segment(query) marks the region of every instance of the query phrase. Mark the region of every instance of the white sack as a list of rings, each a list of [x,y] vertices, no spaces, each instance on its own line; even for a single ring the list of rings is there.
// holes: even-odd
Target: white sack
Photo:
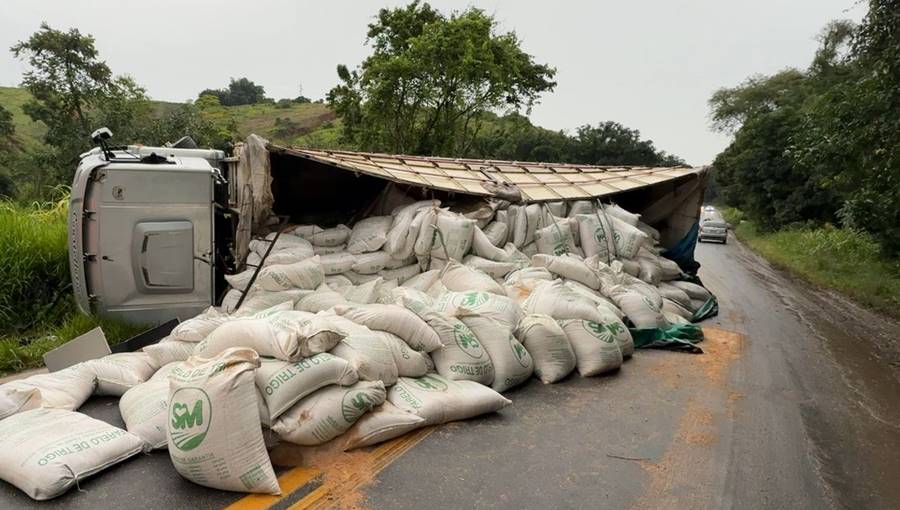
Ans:
[[[326,255],[344,252],[347,252],[347,247],[346,243],[331,247],[317,246],[313,246],[314,255]],[[267,260],[267,265],[269,265]]]
[[[405,258],[410,256],[423,217],[418,214],[422,209],[439,206],[441,201],[424,200],[396,208],[392,213],[392,224],[386,238],[385,249],[392,257]],[[415,225],[412,224],[418,215],[419,223]]]
[[[610,293],[610,296],[624,313],[636,328],[664,328],[668,327],[668,323],[661,312],[661,303],[657,304],[650,298],[632,289],[622,286],[614,286]]]
[[[58,409],[35,409],[20,413],[0,421],[0,478],[20,489],[34,500],[46,500],[59,496],[84,479],[141,452],[145,447],[140,438],[122,429],[80,413]]]
[[[175,469],[180,475],[197,484],[220,490],[280,495],[279,484],[271,464],[261,430],[257,391],[254,379],[254,371],[260,364],[258,355],[252,349],[236,348],[227,350],[212,359],[192,357],[175,368],[170,376],[169,415],[167,422],[168,450]]]
[[[325,387],[302,399],[273,423],[272,429],[283,440],[296,444],[309,446],[322,444],[344,433],[364,414],[385,401],[386,393],[384,384],[378,380],[374,382],[359,382],[349,387],[333,386]]]
[[[601,321],[602,317],[595,304],[589,299],[571,290],[562,281],[544,282],[536,287],[522,305],[522,309],[525,313],[549,315],[557,320],[568,319],[580,319]]]
[[[354,225],[347,244],[347,250],[353,254],[357,254],[376,251],[382,248],[386,241],[387,234],[392,222],[391,216],[375,216],[362,219]]]
[[[453,260],[460,261],[471,249],[476,221],[466,218],[461,215],[441,210],[437,215],[434,235],[432,243],[431,257],[446,260]]]
[[[96,382],[96,377],[93,371],[85,369],[84,364],[79,364],[56,372],[34,375],[27,378],[11,381],[0,385],[0,420],[17,413],[38,408],[49,408],[73,411],[77,409],[90,397],[94,390]]]
[[[560,325],[565,332],[575,352],[578,372],[585,377],[592,376],[618,369],[622,365],[623,355],[614,337],[599,323],[592,320],[560,320]]]
[[[534,237],[538,252],[551,255],[562,255],[570,253],[578,253],[574,235],[572,231],[568,220],[563,219],[552,223],[535,231]]]
[[[686,308],[691,308],[691,297],[682,289],[667,282],[661,282],[657,287],[659,293],[663,297],[671,300]]]
[[[403,378],[388,390],[387,400],[400,409],[416,414],[425,420],[424,425],[434,425],[466,419],[483,414],[494,412],[510,404],[510,401],[495,391],[483,385],[470,381],[452,381],[435,374],[428,374],[417,379]]]
[[[439,313],[430,307],[414,305],[410,298],[406,297],[402,299],[405,306],[415,310],[435,331],[441,340],[442,346],[431,353],[436,371],[443,377],[453,380],[468,380],[488,385],[492,383],[494,378],[494,369],[489,355],[473,331],[457,318]]]
[[[640,249],[649,238],[646,234],[639,229],[614,216],[608,216],[613,229],[613,239],[615,243],[617,257],[622,258],[634,258]]]
[[[576,358],[575,353],[565,333],[557,322],[551,316],[534,314],[525,316],[520,322],[514,336],[520,339],[533,359],[535,375],[545,384],[557,382],[562,379],[574,370],[576,365]]]
[[[168,378],[151,379],[146,382],[136,385],[124,393],[119,401],[119,411],[128,431],[142,439],[149,449],[161,449],[167,447],[167,422],[169,418],[168,411],[169,383]]]
[[[95,395],[101,395],[120,396],[132,387],[148,380],[160,366],[153,361],[147,353],[141,352],[127,352],[110,354],[101,358],[87,361],[83,363],[84,368],[93,372],[96,378],[97,385],[95,389]]]
[[[334,308],[335,313],[373,330],[386,331],[403,339],[413,349],[425,352],[430,352],[440,347],[441,343],[436,333],[420,318],[414,313],[401,306],[382,304],[372,304],[370,305],[341,305]]]
[[[532,358],[526,349],[514,336],[511,328],[507,325],[486,317],[474,314],[460,316],[460,320],[473,332],[489,355],[494,368],[494,377],[490,387],[499,392],[503,392],[524,382],[532,375],[534,367]]]
[[[604,206],[604,209],[607,214],[616,218],[632,226],[637,227],[640,222],[640,215],[638,214],[632,213],[613,203]]]
[[[498,220],[490,223],[482,230],[487,239],[496,247],[503,247],[508,241],[508,237],[509,229],[507,223]]]
[[[367,334],[355,333],[350,334],[331,350],[332,354],[348,361],[350,365],[357,373],[360,380],[373,381],[381,381],[386,385],[394,384],[398,376],[398,369],[390,347],[381,336],[372,331]]]
[[[396,280],[401,284],[403,284],[409,280],[420,274],[420,268],[418,264],[409,265],[394,269],[387,269],[381,270],[378,274],[386,280]]]
[[[671,281],[670,284],[682,290],[693,300],[697,300],[706,301],[711,295],[709,291],[700,285],[685,281]]]
[[[261,355],[272,357],[286,361],[301,359],[300,344],[295,333],[275,325],[267,319],[242,319],[232,321],[219,328],[196,346],[193,355],[203,358],[210,358],[231,348],[242,347],[249,347]]]
[[[532,257],[532,265],[536,267],[544,267],[553,273],[566,278],[577,281],[593,289],[600,289],[600,281],[598,275],[583,261],[575,257],[567,256],[556,256],[539,254]]]
[[[277,418],[302,398],[323,387],[333,384],[347,386],[357,382],[358,377],[355,371],[346,360],[328,353],[322,353],[294,362],[263,358],[255,374],[255,383],[264,400],[270,421]]]
[[[300,356],[306,357],[325,352],[331,349],[345,336],[344,332],[326,317],[308,312],[288,310],[274,313],[266,318],[274,325],[291,333],[297,338]]]
[[[318,289],[313,293],[303,297],[299,300],[295,306],[296,310],[314,313],[329,309],[338,304],[346,304],[347,300],[339,293],[329,289],[327,285]]]
[[[192,318],[181,322],[173,328],[169,335],[170,339],[179,341],[190,342],[199,342],[219,326],[228,320],[227,316],[220,314],[213,308],[209,308],[204,312]]]
[[[325,276],[331,276],[336,275],[350,271],[356,262],[355,256],[347,252],[339,252],[317,256],[323,272]]]
[[[346,290],[354,285],[352,281],[343,275],[335,275],[333,276],[326,276],[324,282],[330,289],[343,295]]]
[[[522,316],[522,310],[519,305],[505,295],[499,295],[486,292],[473,291],[469,292],[447,292],[442,294],[439,299],[435,300],[434,309],[439,312],[452,316],[460,316],[464,311],[473,312],[500,322],[512,329],[516,327]]]
[[[356,422],[341,438],[344,451],[380,443],[400,436],[425,425],[425,419],[413,413],[400,409],[387,401],[359,418]]]
[[[378,251],[362,254],[357,256],[351,268],[355,272],[361,274],[374,274],[384,269],[387,264],[391,259],[391,257],[386,251]]]
[[[325,276],[318,255],[294,264],[267,266],[260,271],[255,284],[266,291],[278,291],[296,289],[306,289],[311,290],[317,288],[324,280]]]
[[[509,262],[500,262],[473,255],[467,255],[462,261],[465,266],[486,274],[495,279],[502,279],[509,273],[517,268],[516,264]]]
[[[425,292],[436,282],[440,280],[441,270],[431,270],[419,274],[401,283],[401,286],[410,288]]]
[[[317,225],[299,225],[291,231],[292,234],[307,240],[310,240],[311,236],[317,233],[321,233],[323,229]]]
[[[515,229],[513,233],[513,242],[515,246],[521,248],[531,243],[534,239],[534,233],[537,228],[542,215],[539,204],[531,204],[519,208],[515,220]]]
[[[427,373],[434,366],[428,354],[410,348],[408,344],[395,335],[387,332],[379,331],[375,333],[378,333],[389,347],[398,370],[398,376],[405,377],[418,377]]]
[[[456,262],[450,262],[443,269],[441,275],[441,281],[446,288],[450,290],[459,292],[470,291],[481,291],[499,295],[505,295],[505,290],[495,280],[488,275],[482,272]]]
[[[379,276],[375,276],[371,281],[359,284],[347,289],[344,293],[344,298],[349,302],[361,304],[368,304],[376,302],[380,294],[380,290],[384,283],[384,279]]]
[[[476,227],[473,234],[472,253],[480,257],[495,261],[504,262],[509,260],[509,254],[501,248],[493,244],[491,240],[487,236],[480,228]]]
[[[303,237],[314,245],[324,247],[335,247],[346,243],[350,235],[351,231],[346,225],[340,224],[335,227],[315,232]]]
[[[151,359],[156,366],[163,366],[173,362],[186,360],[192,354],[196,344],[192,342],[173,340],[169,336],[157,343],[146,346],[142,349]]]
[[[231,317],[242,317],[253,314],[287,303],[286,309],[292,308],[297,301],[302,297],[314,292],[310,290],[298,290],[294,290],[272,291],[272,292],[260,290],[254,291],[246,298],[239,309],[233,311]]]

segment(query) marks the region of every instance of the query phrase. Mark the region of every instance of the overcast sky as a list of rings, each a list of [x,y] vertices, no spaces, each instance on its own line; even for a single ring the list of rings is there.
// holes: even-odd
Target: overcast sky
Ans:
[[[709,130],[707,99],[716,88],[735,85],[753,73],[770,74],[788,66],[807,67],[817,46],[815,36],[829,20],[841,18],[860,20],[866,8],[853,0],[678,0],[611,1],[486,0],[469,2],[434,1],[430,4],[446,12],[474,5],[494,14],[502,31],[516,30],[526,51],[557,68],[557,87],[532,111],[532,121],[547,128],[572,130],[579,125],[613,119],[639,131],[661,149],[679,155],[694,165],[709,163],[728,142],[728,137]],[[154,99],[177,101],[195,98],[200,89],[224,87],[230,77],[247,77],[264,86],[269,97],[296,97],[301,89],[307,97],[320,98],[336,83],[335,65],[341,62],[354,67],[371,51],[364,45],[366,27],[379,8],[408,2],[337,1],[159,1],[143,0],[91,1],[3,0],[3,15],[0,19],[0,50],[34,33],[43,20],[60,29],[74,27],[95,36],[100,53],[116,74],[131,74]],[[0,54],[0,85],[19,85],[24,66],[6,52]]]

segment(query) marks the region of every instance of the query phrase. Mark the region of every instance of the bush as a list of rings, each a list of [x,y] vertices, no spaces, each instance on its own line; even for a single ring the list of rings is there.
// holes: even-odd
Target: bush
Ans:
[[[735,234],[753,249],[775,264],[815,284],[837,290],[866,305],[895,317],[900,317],[900,260],[885,255],[880,245],[871,234],[861,231],[830,226],[791,228],[771,233],[761,232],[753,221],[743,221],[740,225],[736,225]],[[740,210],[733,214],[740,217]]]
[[[68,195],[54,202],[21,206],[8,201],[0,202],[0,335],[26,329],[37,322],[59,317],[64,311],[54,304],[65,300],[61,299],[69,280],[66,223]]]

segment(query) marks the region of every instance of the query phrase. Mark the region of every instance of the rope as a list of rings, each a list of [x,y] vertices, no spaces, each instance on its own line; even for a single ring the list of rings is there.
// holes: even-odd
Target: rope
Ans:
[[[563,242],[563,249],[565,254],[567,255],[570,253],[568,249],[569,243],[565,241],[568,239],[564,236],[562,231],[559,225],[548,206],[546,202],[541,204],[543,205],[547,213],[548,217],[554,218],[553,221],[553,225],[557,231],[559,237]]]
[[[614,258],[618,258],[618,254],[616,250],[614,239],[612,239],[614,235],[612,224],[599,198],[596,199],[597,205],[597,209],[596,214],[601,223],[601,227],[604,231],[604,236],[606,240],[607,248],[607,264],[611,264]],[[609,226],[609,234],[608,236],[606,226]],[[602,211],[603,217],[601,218],[600,214]],[[615,252],[615,257],[611,256]],[[606,223],[604,225],[604,219]]]

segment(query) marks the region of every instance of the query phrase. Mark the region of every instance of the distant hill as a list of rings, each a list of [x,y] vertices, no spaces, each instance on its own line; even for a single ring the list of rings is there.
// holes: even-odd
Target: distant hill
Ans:
[[[239,138],[243,138],[253,132],[274,142],[293,145],[309,145],[328,146],[336,143],[337,131],[335,114],[323,103],[294,103],[284,106],[269,103],[217,108],[203,114],[219,120],[234,119]],[[21,108],[30,98],[29,92],[23,88],[11,87],[0,87],[0,104],[12,113],[17,136],[24,147],[33,147],[41,144],[41,140],[46,128],[42,123],[33,121]],[[161,117],[176,107],[178,103],[159,101],[151,101],[155,114]],[[118,140],[122,143],[129,143],[131,140]]]
[[[23,105],[31,98],[30,94],[26,89],[11,87],[0,87],[0,104],[12,113],[17,137],[24,147],[32,147],[40,144],[43,135],[46,129],[43,123],[32,121],[30,117],[22,110]]]

